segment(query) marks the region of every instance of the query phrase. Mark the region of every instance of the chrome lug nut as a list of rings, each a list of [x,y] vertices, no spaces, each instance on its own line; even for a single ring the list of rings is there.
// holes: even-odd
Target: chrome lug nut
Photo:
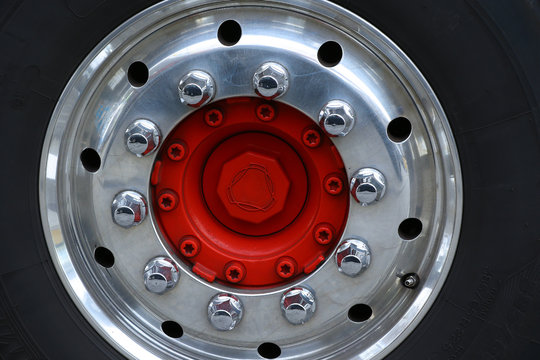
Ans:
[[[180,275],[177,267],[173,260],[167,257],[160,256],[154,258],[148,262],[144,270],[143,278],[146,289],[150,292],[157,294],[162,294],[171,289],[174,288],[178,281]]]
[[[239,323],[243,315],[243,305],[239,298],[231,294],[221,293],[212,298],[208,306],[208,318],[213,327],[221,331],[226,331],[233,330]]]
[[[346,135],[351,131],[355,124],[355,114],[353,108],[346,102],[339,100],[330,100],[321,110],[319,114],[319,123],[328,135],[333,137]]]
[[[147,211],[147,204],[145,198],[137,192],[133,191],[123,191],[114,197],[111,208],[113,221],[118,225],[127,228],[140,224],[145,218]]]
[[[283,315],[291,324],[296,325],[304,324],[311,319],[316,309],[316,301],[313,292],[303,287],[294,287],[284,293],[281,299],[281,308]]]
[[[196,70],[188,73],[180,80],[178,87],[179,96],[182,103],[194,107],[199,107],[208,103],[212,100],[215,94],[215,83],[212,77],[207,72]]]
[[[352,197],[363,206],[366,206],[380,200],[385,194],[386,183],[384,175],[378,170],[371,168],[362,168],[355,173],[352,177],[350,185]]]
[[[273,99],[282,95],[287,91],[289,83],[289,76],[287,70],[280,64],[273,62],[268,62],[263,64],[258,68],[253,77],[253,85],[256,93],[260,96],[266,99]]]
[[[369,267],[371,260],[371,255],[369,247],[364,241],[357,239],[347,239],[338,248],[336,255],[336,260],[339,271],[346,275],[353,277],[357,276],[363,272]]]
[[[126,146],[131,153],[139,157],[145,156],[150,154],[156,150],[160,144],[161,136],[159,129],[153,122],[145,119],[139,119],[130,124],[126,130],[124,135]]]

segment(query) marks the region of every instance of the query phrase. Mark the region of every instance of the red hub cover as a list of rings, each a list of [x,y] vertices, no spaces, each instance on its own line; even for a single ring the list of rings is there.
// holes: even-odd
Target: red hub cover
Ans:
[[[347,178],[341,158],[329,138],[321,132],[316,124],[305,115],[285,104],[263,102],[254,98],[234,98],[218,102],[195,112],[181,122],[166,139],[155,164],[151,179],[154,211],[163,235],[193,272],[210,282],[215,280],[239,287],[265,287],[278,285],[315,270],[333,250],[343,230],[347,218],[349,197],[345,188]]]

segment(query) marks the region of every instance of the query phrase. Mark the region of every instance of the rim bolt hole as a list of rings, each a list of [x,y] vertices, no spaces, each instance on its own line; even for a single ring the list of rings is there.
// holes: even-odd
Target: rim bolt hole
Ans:
[[[183,330],[182,326],[177,323],[173,321],[166,321],[162,323],[161,327],[163,332],[168,336],[172,338],[179,338],[183,336]]]
[[[100,168],[101,164],[101,158],[97,151],[91,148],[86,148],[81,152],[80,159],[83,166],[87,171],[93,173],[97,172]]]
[[[323,44],[320,47],[317,54],[318,59],[321,64],[326,67],[333,67],[337,65],[341,60],[343,55],[343,51],[341,45],[334,41],[328,41]]]
[[[349,309],[348,314],[348,318],[353,322],[364,322],[368,320],[372,317],[373,313],[373,312],[372,308],[368,305],[364,304],[356,304]]]
[[[142,62],[138,61],[131,64],[128,69],[127,76],[129,83],[134,87],[141,87],[146,84],[149,78],[149,71],[147,66]]]
[[[115,259],[113,253],[108,249],[104,247],[99,247],[95,249],[94,253],[94,257],[97,263],[102,266],[106,268],[110,268],[114,265],[115,261]]]
[[[399,236],[404,240],[413,240],[419,236],[422,231],[423,225],[420,219],[414,218],[410,218],[403,220],[399,226],[398,231]]]
[[[218,30],[217,36],[220,43],[226,46],[232,46],[236,44],[240,39],[242,35],[242,31],[241,27],[239,23],[233,20],[227,20],[221,24]]]
[[[281,350],[279,346],[273,343],[264,343],[259,346],[257,350],[260,356],[266,359],[273,359],[278,358],[281,354]]]
[[[412,126],[411,122],[407,119],[403,117],[399,117],[394,119],[388,124],[387,129],[387,134],[391,141],[398,143],[403,142],[407,140],[411,134],[412,130]]]

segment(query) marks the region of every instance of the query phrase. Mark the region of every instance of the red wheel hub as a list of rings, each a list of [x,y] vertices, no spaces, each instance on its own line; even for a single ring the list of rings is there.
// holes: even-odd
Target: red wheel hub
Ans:
[[[253,98],[233,98],[213,104],[211,108],[198,110],[180,123],[167,138],[155,164],[152,176],[154,211],[162,232],[178,254],[194,272],[208,281],[218,280],[235,286],[250,287],[274,286],[311,272],[331,253],[343,231],[348,211],[348,193],[342,190],[346,176],[340,156],[332,143],[307,116],[282,103],[265,103]]]

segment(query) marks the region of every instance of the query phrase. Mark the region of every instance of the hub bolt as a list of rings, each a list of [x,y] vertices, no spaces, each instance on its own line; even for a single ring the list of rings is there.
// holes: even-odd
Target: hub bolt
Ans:
[[[253,77],[253,85],[256,93],[260,96],[266,99],[274,99],[284,94],[288,88],[289,82],[287,70],[280,64],[273,62],[268,62],[263,64],[258,68]]]
[[[214,127],[218,127],[222,124],[223,120],[223,113],[218,109],[211,109],[206,112],[204,116],[205,121],[208,126]]]
[[[256,114],[259,120],[266,122],[272,121],[274,119],[275,113],[275,109],[269,104],[262,104],[258,106],[256,110]]]
[[[351,194],[355,200],[363,206],[366,206],[380,200],[384,196],[386,187],[384,175],[376,169],[370,168],[362,168],[354,174],[351,180]]]
[[[167,190],[160,194],[158,198],[158,204],[161,210],[166,211],[171,211],[175,209],[177,205],[178,201],[178,197],[174,191],[171,190]]]
[[[208,306],[208,317],[210,322],[217,330],[226,331],[232,330],[237,326],[241,319],[243,314],[243,305],[239,298],[231,294],[221,293],[212,298]]]
[[[294,287],[284,293],[281,299],[281,307],[283,315],[291,324],[296,325],[303,324],[310,320],[315,312],[316,308],[315,296],[311,291],[303,287]]]
[[[322,245],[326,245],[330,243],[333,239],[333,231],[331,226],[327,224],[321,224],[317,225],[314,231],[314,237],[317,242]]]
[[[419,277],[418,275],[414,273],[409,273],[411,274],[407,274],[402,277],[402,282],[405,287],[413,289],[417,287],[419,285],[420,281]]]
[[[192,236],[185,236],[181,241],[179,245],[180,252],[186,257],[190,258],[195,256],[199,254],[200,248],[200,243],[198,239]]]
[[[343,190],[343,181],[337,176],[328,176],[324,181],[324,187],[327,193],[331,195],[339,195]]]
[[[186,147],[183,143],[179,142],[175,142],[169,146],[167,150],[167,154],[170,160],[175,161],[179,161],[184,159],[187,153]]]
[[[297,265],[295,260],[289,257],[283,257],[278,260],[276,264],[276,271],[278,275],[282,278],[286,279],[291,277],[296,273],[296,269]]]
[[[215,94],[215,83],[211,76],[207,73],[199,70],[195,70],[186,74],[180,81],[178,87],[179,96],[182,103],[194,107],[199,107],[208,103],[212,100]]]
[[[355,122],[355,116],[354,111],[348,103],[340,100],[332,100],[325,105],[321,110],[319,114],[319,121],[320,125],[328,135],[333,137],[346,135],[353,129]]]
[[[146,201],[142,195],[134,191],[123,191],[115,196],[112,203],[112,208],[111,206],[113,221],[118,225],[127,228],[140,224],[145,218],[147,211]]]
[[[371,260],[371,254],[369,248],[365,242],[357,239],[348,239],[339,246],[336,255],[336,260],[339,271],[348,276],[354,277],[360,274],[369,267]]]
[[[124,135],[126,146],[130,152],[138,157],[149,155],[156,150],[160,143],[161,137],[159,129],[153,122],[143,119],[139,119],[130,124],[126,130]]]
[[[173,260],[167,257],[161,256],[154,258],[148,262],[144,270],[144,281],[147,291],[157,294],[162,294],[175,287],[179,279],[179,272],[177,267]]]
[[[313,129],[309,129],[303,132],[302,139],[303,142],[307,147],[314,148],[320,145],[321,139],[319,132]]]
[[[246,270],[243,264],[242,264],[238,262],[234,262],[227,264],[224,271],[225,272],[225,276],[228,281],[232,283],[237,283],[243,280],[246,274]]]

